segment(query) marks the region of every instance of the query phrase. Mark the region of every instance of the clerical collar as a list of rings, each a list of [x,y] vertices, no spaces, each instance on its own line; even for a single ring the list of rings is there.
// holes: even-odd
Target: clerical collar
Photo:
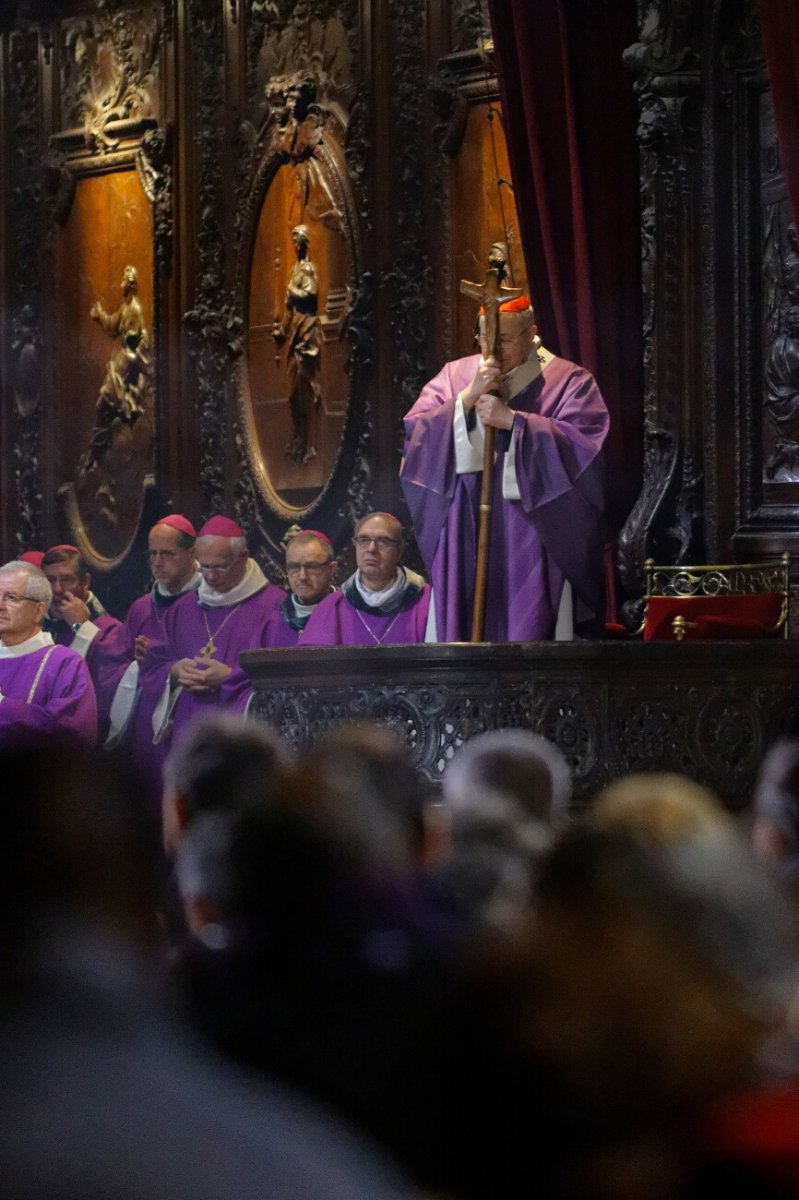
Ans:
[[[188,592],[199,588],[202,578],[200,571],[196,570],[184,586],[177,592],[170,592],[159,582],[154,582],[151,590],[151,594],[155,602],[162,606],[167,607],[179,599]]]
[[[542,346],[540,339],[536,334],[531,348],[525,360],[506,374],[502,379],[503,391],[509,401],[531,384],[542,373],[542,369],[552,360],[553,355]]]
[[[372,608],[381,608],[395,597],[404,585],[406,580],[405,572],[402,567],[398,567],[395,578],[389,586],[381,590],[373,590],[368,588],[363,581],[360,570],[355,572],[355,585],[362,599]]]
[[[293,593],[288,593],[280,605],[281,614],[289,626],[296,631],[302,631],[318,605],[305,605],[300,602]]]
[[[408,607],[417,600],[424,590],[425,583],[421,576],[411,570],[399,567],[394,581],[386,588],[379,591],[373,591],[365,587],[360,578],[360,572],[356,571],[342,586],[342,590],[348,603],[362,611],[384,615],[400,611]]]
[[[203,577],[197,593],[199,603],[204,607],[228,607],[246,600],[264,588],[268,582],[256,561],[252,558],[248,558],[243,578],[235,587],[224,593],[220,593],[211,588]]]
[[[53,645],[53,639],[51,634],[41,631],[24,641],[12,646],[6,646],[0,640],[0,659],[6,659],[24,656],[43,648]]]

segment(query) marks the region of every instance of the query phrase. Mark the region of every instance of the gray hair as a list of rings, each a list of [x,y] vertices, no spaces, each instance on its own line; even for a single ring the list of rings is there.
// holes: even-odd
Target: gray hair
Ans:
[[[231,550],[235,557],[248,553],[248,550],[246,538],[241,536],[236,536],[225,539],[229,541]],[[196,543],[199,549],[199,542],[210,537],[225,536],[214,534],[200,534]]]
[[[27,576],[25,592],[27,598],[46,604],[48,608],[52,602],[52,588],[46,576],[39,568],[32,564],[24,561],[14,560],[3,565],[0,569],[0,575],[13,572],[21,572]]]
[[[551,826],[564,819],[571,798],[572,784],[570,768],[561,752],[547,739],[529,730],[507,729],[490,731],[474,737],[455,755],[443,778],[443,792],[446,801],[451,805],[454,820],[468,813],[501,816],[513,824],[534,820]]]

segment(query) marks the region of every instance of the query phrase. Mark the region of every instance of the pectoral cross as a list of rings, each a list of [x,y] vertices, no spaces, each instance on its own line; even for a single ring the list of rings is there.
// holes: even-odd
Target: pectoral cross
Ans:
[[[217,649],[212,636],[210,636],[208,641],[199,652],[201,657],[209,658],[215,655]]]

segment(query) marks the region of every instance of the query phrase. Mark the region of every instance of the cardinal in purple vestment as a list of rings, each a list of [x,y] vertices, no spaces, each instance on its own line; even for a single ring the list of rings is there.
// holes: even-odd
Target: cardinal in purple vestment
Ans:
[[[487,425],[497,429],[484,638],[488,641],[528,641],[552,637],[566,582],[571,586],[575,625],[589,627],[598,611],[600,597],[603,491],[599,455],[610,424],[607,410],[592,374],[541,347],[530,302],[521,297],[500,307],[498,358],[475,355],[449,363],[426,386],[405,418],[406,436],[401,480],[418,544],[432,583],[433,611],[426,640],[459,641],[469,640],[474,588],[484,430]]]
[[[80,655],[65,647],[54,644],[52,637],[40,628],[52,599],[51,589],[42,571],[27,562],[15,561],[0,568],[0,745],[19,734],[49,734],[56,732],[73,736],[92,745],[97,741],[97,710],[94,689],[86,666]]]
[[[429,587],[419,575],[399,565],[405,544],[401,523],[389,513],[369,513],[356,524],[354,538],[357,570],[342,586],[340,590],[320,602],[300,636],[298,645],[373,645],[418,643],[424,641],[429,605]]]
[[[164,638],[150,647],[139,665],[142,690],[154,703],[153,732],[156,743],[171,738],[199,715],[208,713],[220,707],[244,711],[251,695],[251,685],[237,658],[242,650],[264,647],[267,624],[284,597],[283,590],[268,582],[256,562],[248,556],[243,530],[229,518],[218,516],[207,522],[199,532],[196,549],[202,581],[197,591],[186,594],[167,610],[163,621]]]

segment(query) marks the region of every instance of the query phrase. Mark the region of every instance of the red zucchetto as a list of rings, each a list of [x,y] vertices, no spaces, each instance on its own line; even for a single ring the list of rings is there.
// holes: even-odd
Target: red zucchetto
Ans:
[[[168,526],[177,530],[185,534],[194,539],[198,536],[193,524],[182,514],[170,514],[156,521],[156,526]]]
[[[217,515],[209,519],[202,527],[199,532],[198,537],[211,536],[219,536],[228,538],[245,537],[243,529],[234,521],[230,518],[221,515]]]

